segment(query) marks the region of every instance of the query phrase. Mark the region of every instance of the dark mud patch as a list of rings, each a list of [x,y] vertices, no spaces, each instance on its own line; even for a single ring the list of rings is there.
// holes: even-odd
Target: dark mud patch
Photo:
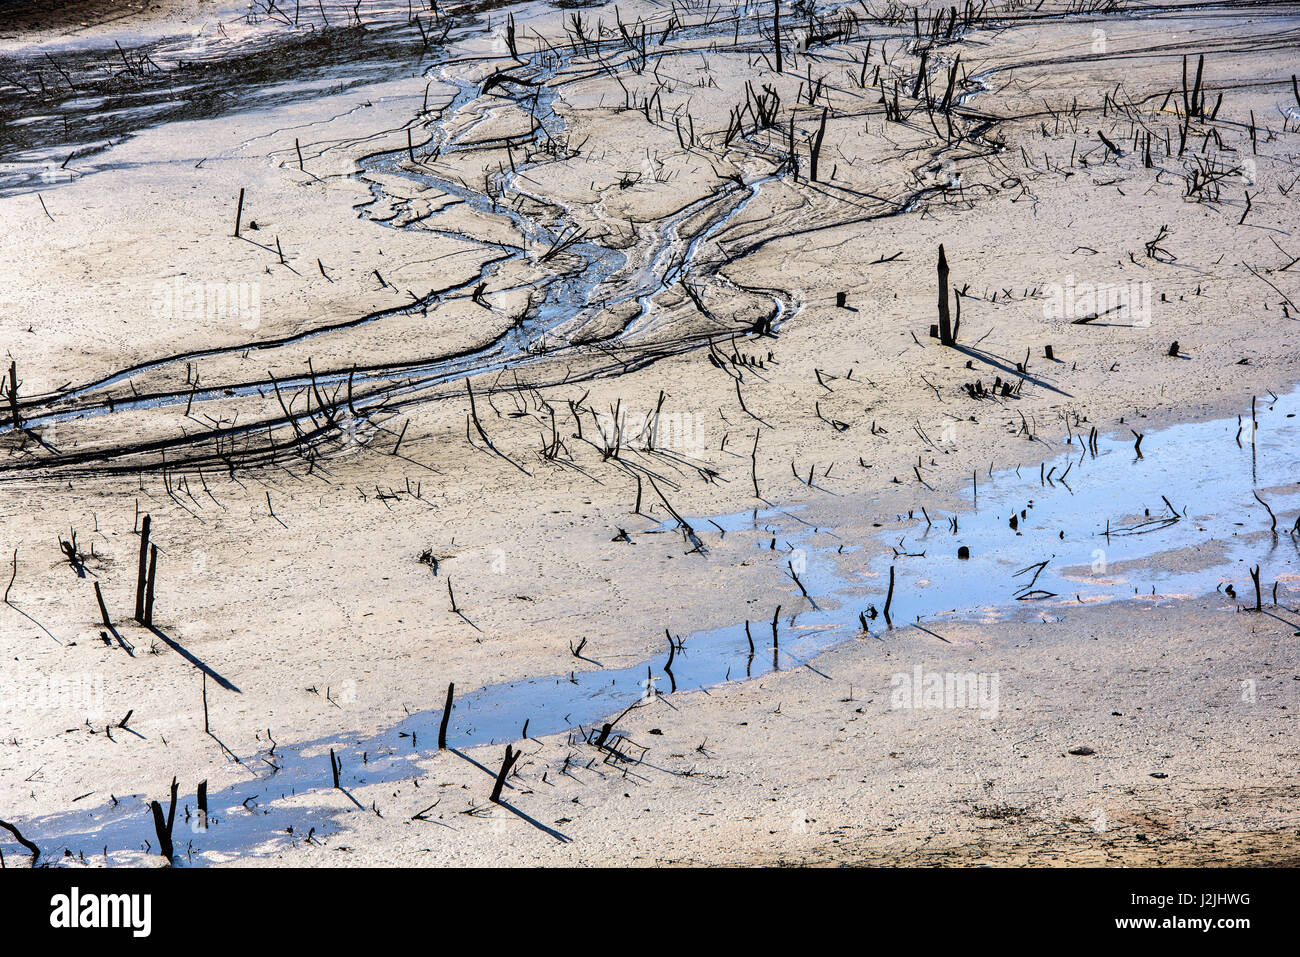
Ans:
[[[56,187],[60,182],[113,166],[91,161],[111,146],[145,130],[173,122],[212,118],[270,108],[345,91],[403,75],[419,75],[438,59],[441,49],[480,14],[504,5],[502,0],[478,0],[445,12],[437,26],[418,24],[402,15],[351,26],[338,21],[328,28],[315,24],[272,26],[234,40],[215,35],[156,38],[132,46],[113,44],[50,52],[38,48],[0,57],[0,196]],[[0,0],[0,16],[15,3]],[[8,23],[4,35],[15,31]]]

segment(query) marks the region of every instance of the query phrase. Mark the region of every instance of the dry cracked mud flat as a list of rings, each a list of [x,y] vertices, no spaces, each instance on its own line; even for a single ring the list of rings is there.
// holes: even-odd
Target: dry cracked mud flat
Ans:
[[[1296,3],[979,2],[613,3],[82,3],[33,12],[0,2],[0,585],[0,849],[8,866],[814,864],[1295,864],[1300,498],[1297,372],[1300,15]]]

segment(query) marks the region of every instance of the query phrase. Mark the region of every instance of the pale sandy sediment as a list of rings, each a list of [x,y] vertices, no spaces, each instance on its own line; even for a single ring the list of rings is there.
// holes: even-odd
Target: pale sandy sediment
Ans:
[[[760,431],[757,474],[767,501],[856,516],[845,531],[857,536],[912,509],[957,510],[973,470],[1039,463],[1072,432],[1151,432],[1161,424],[1248,412],[1251,399],[1295,384],[1294,239],[1294,18],[1255,23],[1212,11],[993,23],[933,52],[931,84],[942,85],[957,51],[971,81],[954,124],[982,138],[948,145],[921,108],[906,124],[886,122],[878,91],[857,86],[864,40],[794,53],[778,77],[758,53],[682,32],[656,47],[663,7],[619,4],[623,21],[653,16],[654,70],[609,72],[579,53],[551,80],[564,139],[542,150],[525,96],[478,95],[476,84],[512,63],[491,32],[464,37],[446,67],[419,66],[372,87],[144,130],[109,151],[113,169],[63,172],[39,191],[0,199],[0,337],[29,398],[176,355],[75,401],[100,414],[33,428],[47,445],[0,434],[0,558],[19,550],[11,607],[0,607],[5,673],[26,688],[56,676],[98,675],[104,693],[93,705],[4,709],[0,804],[16,820],[209,779],[213,789],[255,773],[269,743],[371,733],[440,703],[448,680],[463,690],[577,668],[570,644],[605,663],[635,663],[661,651],[665,627],[677,635],[750,617],[799,595],[783,569],[735,540],[687,555],[679,537],[644,533],[669,515],[646,483],[642,516],[632,514],[638,474],[652,474],[679,513],[720,516],[754,507],[749,446]],[[629,715],[625,728],[658,767],[642,781],[604,767],[564,776],[564,741],[525,742],[518,808],[573,840],[562,844],[516,817],[467,813],[491,786],[480,770],[447,754],[421,760],[418,784],[364,786],[342,832],[261,860],[266,863],[946,862],[1283,862],[1294,832],[1292,627],[1272,617],[1237,615],[1224,599],[1080,609],[1052,622],[957,626],[950,645],[853,639],[815,662],[833,681],[804,670],[690,695]],[[573,335],[602,341],[540,361],[526,350],[473,380],[479,417],[499,456],[468,430],[464,383],[399,388],[424,362],[508,340],[546,284],[583,271],[499,209],[476,209],[447,184],[474,189],[520,164],[502,201],[544,227],[568,222],[628,258],[627,275],[671,275],[620,339],[636,308],[593,309]],[[216,442],[169,449],[166,478],[154,452],[59,471],[56,457],[282,417],[271,375],[296,413],[344,402],[341,378],[313,389],[307,361],[317,373],[398,364],[404,371],[362,378],[358,393],[388,406],[329,426],[316,454],[252,468],[173,468]],[[889,678],[916,665],[1001,675],[1004,710],[992,721],[961,711],[889,708]],[[158,626],[239,691],[208,691],[217,743],[203,732],[198,670],[129,619],[135,597],[136,510],[151,513],[159,551]],[[1075,324],[1044,312],[1052,286],[1133,285],[1151,292],[1150,320]],[[795,103],[802,177],[780,172],[785,128],[721,145],[747,83],[779,89],[785,121]],[[595,412],[651,413],[661,394],[677,433],[658,449],[602,456]],[[1218,114],[1177,158],[1182,54],[1201,51]],[[943,242],[961,298],[961,353],[935,343],[935,249]],[[517,10],[523,50],[563,44],[573,12],[535,5]],[[909,22],[879,28],[869,68],[916,74]],[[182,309],[174,294],[217,287],[256,299],[256,310]],[[1186,180],[1206,156],[1227,167],[1215,203],[1188,197]],[[691,241],[738,207],[685,272],[707,315],[670,272]],[[1028,378],[1016,398],[972,399],[963,384],[1017,379],[1028,350]],[[100,642],[93,578],[136,656]],[[825,105],[829,110],[820,184],[807,183],[806,151]],[[798,308],[772,338],[744,333],[780,299]],[[210,395],[131,409],[132,392],[196,393],[195,376]],[[78,578],[58,550],[75,529],[89,574]],[[635,100],[663,86],[650,120],[627,103],[620,79]],[[446,829],[408,819],[439,796]],[[1132,142],[1139,126],[1155,131],[1153,169]],[[140,737],[102,730],[130,710]],[[674,111],[705,144],[682,149]],[[268,440],[288,448],[296,431],[282,422]],[[807,104],[808,67],[828,93]],[[431,155],[443,135],[475,145]],[[580,13],[613,30],[613,7]],[[452,290],[428,308],[408,308],[433,290]],[[44,399],[29,418],[73,409]],[[231,235],[242,188],[244,240]],[[465,619],[449,610],[448,576]]]

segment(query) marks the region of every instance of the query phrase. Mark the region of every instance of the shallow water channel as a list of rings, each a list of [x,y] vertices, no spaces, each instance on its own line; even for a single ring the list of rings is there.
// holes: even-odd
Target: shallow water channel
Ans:
[[[794,570],[811,597],[803,599],[792,577],[782,602],[774,645],[771,620],[751,623],[753,651],[743,622],[683,636],[667,672],[668,651],[631,665],[576,670],[480,688],[458,696],[449,725],[448,746],[457,750],[517,740],[527,720],[530,737],[599,726],[650,693],[664,695],[758,677],[776,669],[815,668],[814,656],[837,643],[862,638],[864,617],[870,636],[888,642],[917,627],[942,638],[945,621],[1035,615],[1054,621],[1082,603],[1204,595],[1233,582],[1240,603],[1255,604],[1247,566],[1259,564],[1266,609],[1276,580],[1280,595],[1293,597],[1298,550],[1288,531],[1299,509],[1300,389],[1259,407],[1257,428],[1249,415],[1147,431],[1136,456],[1133,435],[1100,436],[1093,451],[1079,434],[1042,468],[985,472],[965,495],[968,506],[957,515],[902,516],[867,541],[847,541],[835,527],[812,527],[800,514],[808,509],[778,507],[687,521],[706,548],[689,560],[710,561],[709,548],[728,535]],[[338,831],[346,811],[340,807],[276,807],[280,797],[333,789],[327,750],[334,748],[344,767],[342,787],[420,777],[417,761],[435,750],[441,704],[375,733],[285,743],[241,759],[253,777],[209,795],[209,828],[191,833],[178,810],[177,863],[198,865],[273,849],[314,829],[317,836]],[[53,861],[67,848],[88,855],[141,850],[155,840],[147,800],[139,794],[26,822],[22,829]],[[867,504],[846,496],[839,507],[861,527]],[[889,627],[883,614],[891,565],[895,573]],[[648,532],[684,537],[674,521]],[[1255,491],[1278,516],[1276,536]],[[180,806],[194,808],[194,793],[182,792]]]

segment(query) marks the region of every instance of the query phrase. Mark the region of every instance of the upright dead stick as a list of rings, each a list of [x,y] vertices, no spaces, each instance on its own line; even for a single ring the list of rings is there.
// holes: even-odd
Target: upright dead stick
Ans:
[[[7,392],[10,406],[12,426],[16,430],[20,429],[22,422],[18,408],[18,382],[16,370],[16,361],[11,361]]]
[[[889,583],[886,601],[884,607],[883,613],[886,619],[888,628],[892,630],[891,608],[895,582],[895,567],[891,564],[889,575]]]
[[[15,547],[13,558],[13,570],[10,582],[6,589],[4,597],[4,603],[9,605],[9,598],[10,592],[15,581],[18,568],[18,549]]]
[[[150,557],[145,599],[144,617],[142,623],[147,626],[152,626],[156,570],[158,549],[156,545],[151,545]]]
[[[453,704],[454,690],[454,682],[448,684],[448,688],[439,729],[438,742],[438,750],[445,750],[447,746],[447,730]]]
[[[147,580],[147,564],[151,523],[151,515],[145,514],[141,526],[141,541],[138,562],[138,574],[135,609],[135,619],[143,624],[145,611],[145,592]]]

